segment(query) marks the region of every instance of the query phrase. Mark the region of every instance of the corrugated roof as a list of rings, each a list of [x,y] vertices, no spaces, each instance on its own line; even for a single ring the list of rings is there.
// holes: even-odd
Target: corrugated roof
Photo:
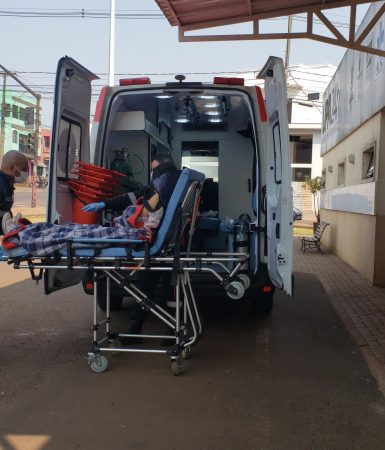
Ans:
[[[381,0],[375,0],[371,2],[367,0],[155,0],[171,25],[179,27],[179,41],[189,42],[206,41],[281,39],[301,39],[306,38],[321,42],[361,51],[385,57],[385,50],[373,46],[369,38],[373,28],[385,13],[385,3]],[[277,17],[291,16],[297,14],[302,14],[306,16],[306,31],[291,31],[291,27],[287,32],[260,32],[260,24],[262,20]],[[193,31],[245,22],[253,22],[253,29],[252,33],[216,34],[190,34]],[[324,13],[327,9],[346,7],[350,8],[348,32],[344,34],[340,31],[338,25],[334,25]],[[370,3],[375,4],[374,14],[370,21],[362,28],[360,33],[356,35],[356,25],[357,5]],[[312,27],[315,19],[323,24],[325,31]]]
[[[155,0],[171,25],[176,26],[184,26],[206,24],[210,22],[225,21],[229,23],[236,23],[249,20],[253,16],[258,16],[271,17],[279,15],[286,15],[297,12],[310,10],[309,8],[321,9],[351,5],[355,3],[364,3],[361,1],[321,0]]]

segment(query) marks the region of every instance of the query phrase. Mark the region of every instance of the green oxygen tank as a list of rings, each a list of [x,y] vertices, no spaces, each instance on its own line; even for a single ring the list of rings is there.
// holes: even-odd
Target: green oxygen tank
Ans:
[[[133,177],[132,176],[132,170],[129,159],[129,154],[127,148],[122,148],[124,149],[115,151],[116,155],[114,159],[112,161],[110,167],[111,170],[114,170],[126,175],[129,178]]]
[[[134,181],[133,176],[132,168],[130,162],[130,156],[128,151],[125,147],[124,149],[115,151],[116,155],[112,161],[110,165],[110,169],[115,170],[127,176],[121,183],[121,187],[123,192],[132,192],[137,190],[142,187],[141,183]]]

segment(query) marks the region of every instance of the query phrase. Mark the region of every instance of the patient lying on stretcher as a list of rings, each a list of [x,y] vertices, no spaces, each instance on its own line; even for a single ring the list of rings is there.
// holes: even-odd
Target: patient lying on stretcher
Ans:
[[[180,173],[173,164],[167,164],[167,157],[172,162],[171,158],[167,155],[161,155],[153,159],[152,168],[158,171],[153,175],[151,184],[141,192],[141,197],[132,205],[128,199],[133,197],[126,194],[127,198],[118,197],[119,203],[128,205],[121,215],[115,218],[112,227],[105,227],[101,225],[87,224],[74,224],[74,223],[59,225],[44,223],[31,224],[22,219],[8,229],[2,244],[5,251],[21,247],[29,254],[35,256],[46,256],[65,247],[69,238],[124,239],[141,240],[151,242],[154,232],[159,226],[163,215],[164,209],[167,205],[174,189]],[[93,211],[92,207],[87,210]]]
[[[40,256],[49,255],[56,251],[65,247],[66,241],[71,238],[119,239],[117,238],[151,241],[154,230],[159,226],[163,213],[163,206],[150,211],[141,204],[129,206],[125,209],[121,216],[115,218],[112,227],[105,227],[101,225],[71,224],[58,225],[46,223],[27,224],[21,219],[4,237],[3,246],[6,251],[21,246],[30,254],[34,256]],[[156,192],[147,202],[155,207],[159,201],[159,196]]]

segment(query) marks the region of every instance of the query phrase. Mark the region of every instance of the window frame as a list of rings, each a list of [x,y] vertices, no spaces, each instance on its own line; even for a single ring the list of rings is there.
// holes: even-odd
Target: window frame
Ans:
[[[346,186],[346,160],[342,160],[344,161],[340,161],[337,165],[337,185],[338,187],[342,187]],[[340,167],[343,166],[343,181],[341,184],[340,179]]]
[[[375,179],[375,170],[376,166],[375,151],[375,146],[374,144],[362,152],[362,182],[364,183],[373,182]],[[371,166],[373,167],[372,170],[372,174],[371,176],[367,176]],[[368,154],[371,153],[371,158],[367,158],[364,156]]]

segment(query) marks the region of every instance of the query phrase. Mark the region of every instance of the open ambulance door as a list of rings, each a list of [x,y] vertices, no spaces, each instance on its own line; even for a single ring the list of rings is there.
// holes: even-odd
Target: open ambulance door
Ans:
[[[266,223],[268,270],[270,278],[274,285],[284,290],[288,295],[292,295],[293,224],[292,194],[290,164],[287,107],[286,81],[282,59],[271,56],[257,77],[264,79],[265,83],[265,97],[267,117],[266,136]]]
[[[67,185],[68,179],[75,177],[71,173],[75,161],[89,162],[90,154],[90,116],[91,94],[91,81],[99,78],[71,58],[66,56],[59,60],[58,65],[55,86],[54,111],[50,157],[47,210],[47,223],[63,224],[72,222],[72,194]],[[57,270],[51,269],[45,272],[45,292],[49,293],[78,283],[82,277],[82,271]]]

